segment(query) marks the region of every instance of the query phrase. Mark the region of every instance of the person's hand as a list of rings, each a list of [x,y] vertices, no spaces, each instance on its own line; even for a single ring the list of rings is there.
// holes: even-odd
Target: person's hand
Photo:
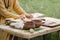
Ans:
[[[22,20],[26,18],[25,14],[21,14],[20,17]]]
[[[29,14],[25,14],[26,17],[29,18],[33,18],[33,15]]]
[[[21,14],[20,17],[23,21],[25,18],[33,18],[33,15],[29,14]]]

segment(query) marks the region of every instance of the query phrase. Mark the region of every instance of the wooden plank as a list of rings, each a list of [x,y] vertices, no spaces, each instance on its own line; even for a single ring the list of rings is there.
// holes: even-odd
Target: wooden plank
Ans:
[[[26,38],[29,39],[35,37],[40,36],[53,32],[60,30],[60,26],[58,26],[53,28],[43,27],[45,26],[39,27],[44,29],[37,31],[33,32],[35,33],[26,32],[23,30],[15,29],[8,26],[2,25],[0,25],[0,29],[6,32],[14,35],[22,38]],[[50,17],[49,19],[51,19]],[[47,19],[48,19],[48,18],[47,17]],[[52,19],[53,19],[53,18],[52,17]]]
[[[33,38],[34,37],[43,35],[53,32],[60,30],[60,26],[53,28],[46,28],[42,30],[32,33],[28,32],[24,32],[23,30],[14,29],[9,27],[10,26],[6,26],[0,25],[0,29],[11,34],[15,35],[19,37],[26,38]]]
[[[45,23],[42,25],[45,26],[52,28],[59,26],[60,26],[60,19],[49,18],[45,17],[47,18],[43,18],[45,19]]]

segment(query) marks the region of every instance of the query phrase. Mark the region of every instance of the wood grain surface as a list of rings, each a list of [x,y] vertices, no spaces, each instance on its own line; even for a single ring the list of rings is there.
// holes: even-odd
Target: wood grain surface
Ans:
[[[43,29],[40,29],[42,30],[36,31],[33,33],[27,32],[23,30],[11,28],[10,26],[2,25],[0,25],[0,29],[6,32],[14,35],[20,37],[29,39],[27,38],[31,38],[43,35],[53,32],[60,30],[60,26],[54,27],[55,28],[51,28],[44,26],[39,27]],[[53,19],[56,20],[53,18],[46,17],[46,19]]]

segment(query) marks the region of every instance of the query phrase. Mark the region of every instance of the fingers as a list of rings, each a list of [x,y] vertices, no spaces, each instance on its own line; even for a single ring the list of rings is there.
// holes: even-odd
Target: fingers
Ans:
[[[20,16],[20,17],[22,20],[26,18],[27,17],[23,14],[21,15]]]
[[[21,14],[20,17],[23,21],[25,18],[33,18],[33,15],[29,14]]]
[[[33,18],[33,15],[30,14],[26,14],[26,17],[29,18]]]

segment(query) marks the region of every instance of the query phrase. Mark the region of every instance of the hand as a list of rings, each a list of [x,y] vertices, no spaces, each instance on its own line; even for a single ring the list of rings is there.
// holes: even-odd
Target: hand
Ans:
[[[20,17],[23,21],[26,17],[25,14],[21,14]]]
[[[25,18],[33,18],[33,15],[29,14],[21,14],[20,17],[23,21]]]
[[[33,18],[33,15],[29,14],[25,14],[26,17],[29,18]]]

